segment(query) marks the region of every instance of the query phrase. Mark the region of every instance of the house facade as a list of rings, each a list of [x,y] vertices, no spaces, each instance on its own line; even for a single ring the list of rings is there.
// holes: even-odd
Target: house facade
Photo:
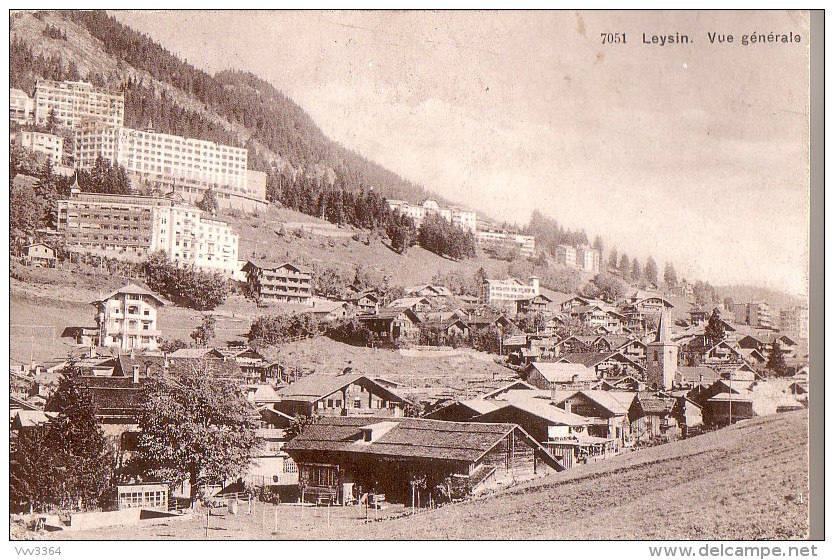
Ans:
[[[290,416],[298,414],[305,416],[319,415],[324,416],[374,416],[398,418],[404,416],[406,407],[411,403],[391,388],[365,375],[349,373],[338,375],[312,374],[304,377],[278,391],[279,401],[274,404],[274,409]]]
[[[417,479],[426,481],[425,488],[418,487],[420,503],[437,502],[446,499],[439,492],[438,487],[451,490],[452,497],[462,497],[513,481],[527,479],[564,468],[537,442],[518,425],[497,423],[451,422],[413,418],[388,420],[372,418],[325,418],[286,444],[284,448],[299,467],[299,483],[305,498],[325,495],[328,502],[351,503],[366,492],[383,493],[389,502],[410,504],[415,491],[410,482]]]
[[[307,305],[311,305],[313,296],[312,271],[308,268],[287,263],[273,263],[249,260],[241,270],[246,274],[247,282],[252,293],[266,301],[274,301]]]
[[[162,333],[157,327],[157,310],[165,304],[164,300],[156,294],[133,284],[129,284],[92,303],[97,308],[96,321],[101,346],[117,348],[123,351],[140,350],[157,350]]]

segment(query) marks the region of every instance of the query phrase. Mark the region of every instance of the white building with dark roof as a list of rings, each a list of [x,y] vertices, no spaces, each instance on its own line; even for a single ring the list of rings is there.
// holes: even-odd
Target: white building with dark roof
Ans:
[[[123,351],[140,350],[157,350],[162,333],[157,327],[157,310],[167,303],[163,298],[151,291],[133,284],[129,284],[91,303],[97,308],[96,319],[101,346],[118,348]]]

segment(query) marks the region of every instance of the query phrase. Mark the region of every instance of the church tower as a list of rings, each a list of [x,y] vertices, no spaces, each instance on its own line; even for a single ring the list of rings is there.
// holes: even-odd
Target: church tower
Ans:
[[[678,365],[678,345],[671,340],[670,322],[671,318],[667,316],[667,312],[663,311],[661,315],[656,335],[653,341],[647,344],[646,377],[647,384],[659,390],[667,390],[672,389]]]

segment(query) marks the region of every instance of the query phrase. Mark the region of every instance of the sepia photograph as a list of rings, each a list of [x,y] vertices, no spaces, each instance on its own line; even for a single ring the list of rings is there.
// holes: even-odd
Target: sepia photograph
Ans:
[[[809,401],[824,397],[810,370],[811,11],[177,10],[76,10],[9,11],[9,536],[17,555],[53,556],[101,541],[801,541],[810,538]]]

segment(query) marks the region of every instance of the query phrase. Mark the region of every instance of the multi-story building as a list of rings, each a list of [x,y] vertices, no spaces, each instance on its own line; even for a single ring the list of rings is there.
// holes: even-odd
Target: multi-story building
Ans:
[[[517,300],[530,299],[538,296],[540,292],[539,283],[539,278],[536,276],[530,276],[530,284],[525,284],[515,278],[510,278],[505,280],[485,279],[481,287],[481,301],[486,304],[496,304],[501,305],[505,302],[512,302],[514,305]]]
[[[129,284],[92,303],[97,307],[96,320],[101,346],[118,348],[122,351],[157,349],[161,333],[157,327],[157,309],[165,304],[164,300],[156,294],[133,284]]]
[[[388,203],[390,208],[397,211],[401,214],[412,218],[416,227],[420,227],[425,218],[429,214],[436,214],[462,229],[475,233],[477,229],[477,213],[465,210],[455,207],[441,207],[439,203],[433,199],[425,199],[421,204],[410,204],[409,202],[401,200],[389,200]]]
[[[475,241],[477,245],[483,249],[489,249],[499,247],[518,250],[520,255],[526,257],[531,258],[535,256],[535,237],[498,230],[483,230],[479,228],[475,233]]]
[[[780,310],[780,330],[794,334],[807,339],[809,331],[809,311],[808,307],[802,306],[797,306],[792,308]]]
[[[43,153],[47,155],[53,165],[61,165],[63,158],[63,137],[57,135],[39,132],[29,131],[19,131],[16,136],[16,141],[18,145],[38,153]]]
[[[770,307],[767,303],[761,302],[751,302],[749,303],[740,303],[736,304],[734,309],[735,321],[738,324],[744,324],[761,328],[771,328],[773,325]]]
[[[118,93],[83,82],[39,80],[36,85],[34,101],[34,116],[36,124],[47,124],[50,113],[54,114],[56,122],[66,127],[73,129],[85,124],[98,123],[110,128],[118,128],[123,125],[124,115],[124,93]]]
[[[192,265],[198,270],[209,272],[219,272],[231,278],[238,270],[238,251],[239,235],[233,232],[226,222],[205,217],[202,210],[182,205],[158,206],[152,209],[152,230],[150,246],[151,252],[163,250],[169,259],[181,265]]]
[[[75,160],[77,168],[91,168],[99,157],[124,167],[134,184],[177,192],[185,200],[192,203],[201,199],[207,190],[212,189],[220,206],[248,210],[265,208],[266,174],[247,169],[248,150],[208,141],[155,132],[151,129],[141,130],[126,128],[110,129],[98,123],[78,127],[75,133]]]
[[[34,101],[26,93],[19,89],[10,88],[10,121],[23,125],[33,122],[34,116]]]
[[[286,263],[280,264],[249,260],[242,268],[247,277],[247,281],[250,291],[262,300],[269,301],[276,301],[306,305],[311,305],[313,293],[312,280],[312,271],[308,268]]]
[[[67,200],[58,200],[57,228],[64,236],[67,248],[129,260],[140,260],[146,256],[150,247],[153,230],[153,212],[156,207],[171,207],[177,200],[169,197],[160,197],[87,193],[81,193],[76,182],[71,189],[71,195]]]
[[[575,262],[577,267],[584,271],[598,274],[600,269],[600,256],[599,251],[585,245],[582,245],[577,248],[575,252]]]
[[[564,266],[573,267],[577,267],[577,251],[575,247],[563,244],[556,247],[555,255],[557,263]]]

